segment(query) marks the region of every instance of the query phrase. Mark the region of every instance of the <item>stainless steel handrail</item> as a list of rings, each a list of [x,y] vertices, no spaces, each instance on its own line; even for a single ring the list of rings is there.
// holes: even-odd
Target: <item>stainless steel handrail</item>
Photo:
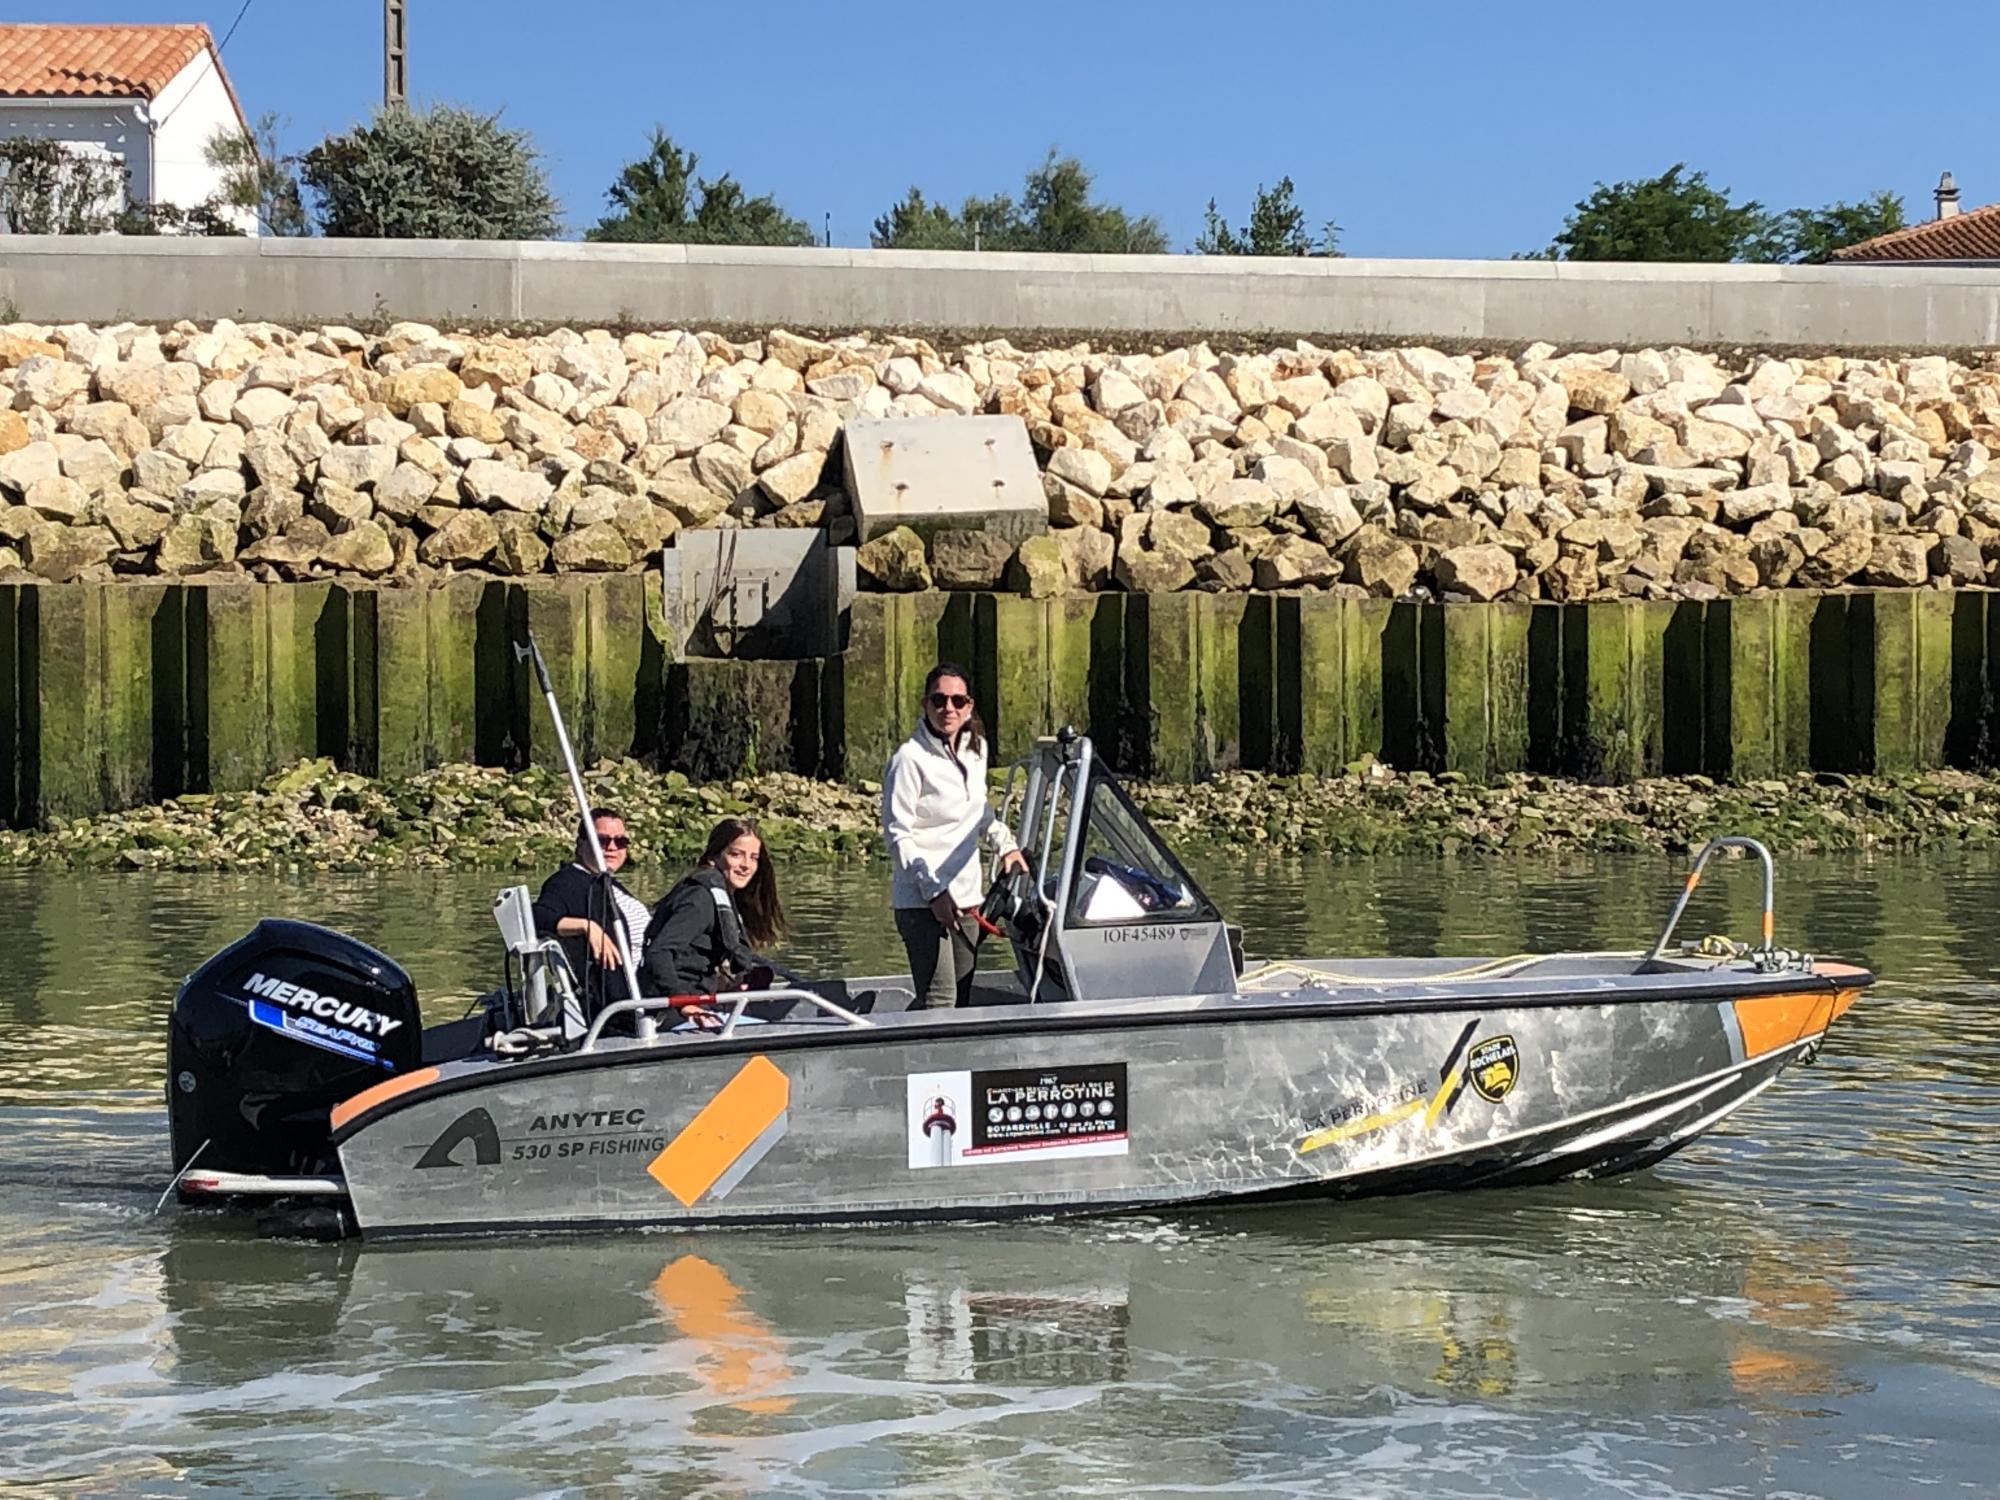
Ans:
[[[792,986],[764,990],[728,992],[712,997],[716,1002],[731,1004],[731,1014],[720,1032],[708,1034],[720,1037],[730,1036],[749,1002],[776,999],[803,1000],[853,1027],[872,1028],[875,1023],[811,991]],[[653,997],[636,1000],[618,1001],[604,1009],[593,1021],[578,1050],[587,1053],[594,1049],[608,1022],[619,1016],[685,1008],[670,997]]]
[[[1730,835],[1711,839],[1697,854],[1682,891],[1658,939],[1646,956],[1647,961],[1657,960],[1664,951],[1700,879],[1703,868],[1714,854],[1725,847],[1739,847],[1755,852],[1763,865],[1762,952],[1769,954],[1773,949],[1774,917],[1774,863],[1769,850],[1758,840],[1745,836]]]

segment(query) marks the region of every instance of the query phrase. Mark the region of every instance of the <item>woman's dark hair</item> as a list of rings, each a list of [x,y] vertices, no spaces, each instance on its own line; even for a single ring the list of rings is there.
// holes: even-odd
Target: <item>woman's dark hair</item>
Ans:
[[[756,837],[762,847],[756,873],[742,890],[731,893],[747,941],[751,947],[760,949],[773,945],[785,936],[787,925],[780,901],[776,875],[768,846],[754,820],[739,818],[727,818],[718,823],[711,832],[699,865],[718,869],[721,853],[744,836]]]
[[[925,680],[922,695],[925,704],[941,679],[955,677],[966,683],[967,693],[971,697],[972,677],[968,670],[954,662],[942,661],[931,669]],[[961,731],[961,743],[975,752],[982,750],[985,742],[985,727],[979,714],[975,697],[967,724]]]

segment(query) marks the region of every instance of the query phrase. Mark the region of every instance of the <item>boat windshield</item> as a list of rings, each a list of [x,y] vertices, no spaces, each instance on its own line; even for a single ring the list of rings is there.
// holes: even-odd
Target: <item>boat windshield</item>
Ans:
[[[1099,775],[1090,778],[1083,835],[1077,844],[1078,857],[1067,920],[1070,925],[1103,925],[1153,921],[1190,922],[1219,920],[1219,914],[1121,788],[1109,776]]]

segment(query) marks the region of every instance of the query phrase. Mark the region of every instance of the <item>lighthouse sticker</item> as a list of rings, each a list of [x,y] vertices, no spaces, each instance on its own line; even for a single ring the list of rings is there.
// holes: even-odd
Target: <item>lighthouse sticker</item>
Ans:
[[[913,1166],[948,1166],[953,1162],[957,1127],[957,1105],[949,1094],[939,1093],[931,1097],[923,1108],[920,1130],[927,1146],[925,1161],[912,1163]]]
[[[1125,1063],[1050,1068],[944,1072],[907,1075],[908,1167],[922,1169],[1033,1159],[1125,1155],[1128,1151],[1129,1104]]]

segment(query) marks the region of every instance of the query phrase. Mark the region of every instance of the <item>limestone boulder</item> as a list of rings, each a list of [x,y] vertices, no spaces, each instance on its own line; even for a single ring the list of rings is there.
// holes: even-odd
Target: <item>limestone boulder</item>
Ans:
[[[169,367],[164,363],[128,363],[120,362],[99,367],[93,374],[97,390],[102,399],[119,402],[136,412],[159,401],[169,393]]]
[[[801,452],[765,468],[757,477],[758,485],[775,506],[784,507],[803,501],[819,486],[826,468],[826,457],[822,452]]]
[[[1321,488],[1322,480],[1299,459],[1276,454],[1256,460],[1250,476],[1263,485],[1275,502],[1278,511],[1289,509],[1296,500]]]
[[[323,478],[318,482],[306,510],[324,524],[331,535],[341,533],[372,517],[375,509],[372,497],[365,493]]]
[[[1420,561],[1415,550],[1402,540],[1378,527],[1364,527],[1347,549],[1344,574],[1346,580],[1359,586],[1372,596],[1397,598],[1407,594],[1416,581]]]
[[[1084,447],[1065,446],[1054,450],[1045,469],[1046,474],[1076,488],[1094,499],[1103,499],[1111,484],[1113,475],[1110,462],[1103,454]]]
[[[1255,558],[1252,572],[1255,585],[1261,589],[1283,589],[1322,586],[1335,582],[1341,574],[1341,566],[1323,544],[1302,536],[1287,535],[1279,538]]]
[[[447,407],[462,397],[466,384],[459,374],[445,365],[427,364],[403,369],[379,383],[377,395],[382,404],[398,417],[407,416],[412,408],[424,403]]]
[[[153,546],[164,532],[171,519],[167,513],[149,506],[114,497],[103,505],[103,523],[112,533],[120,549],[126,551],[142,551]]]
[[[1010,561],[1006,575],[1009,588],[1032,599],[1045,599],[1061,595],[1067,581],[1067,570],[1060,542],[1053,536],[1047,534],[1025,538]]]
[[[1138,532],[1147,548],[1194,563],[1214,550],[1214,535],[1209,526],[1198,514],[1182,511],[1157,511],[1134,517],[1135,526],[1143,519],[1143,528]]]
[[[614,523],[608,520],[587,525],[557,538],[551,548],[551,558],[557,570],[564,572],[616,572],[629,568],[634,560],[630,542]]]
[[[549,547],[545,540],[532,529],[525,527],[503,528],[492,562],[495,571],[513,577],[529,576],[542,572],[549,559]],[[506,520],[504,515],[497,520]]]
[[[667,448],[676,456],[691,456],[718,439],[731,420],[732,412],[728,405],[690,394],[676,399],[659,409],[648,423],[648,439],[651,444]]]
[[[252,431],[245,436],[243,462],[257,485],[288,489],[297,487],[302,479],[301,472],[282,433],[274,429],[266,428]],[[135,480],[141,471],[141,464],[135,459],[134,468]]]
[[[1571,363],[1559,369],[1557,377],[1567,396],[1571,410],[1596,415],[1608,415],[1618,410],[1632,392],[1630,379],[1621,371]]]
[[[172,518],[157,543],[154,555],[154,567],[160,573],[176,575],[203,571],[235,561],[238,537],[236,529],[218,518],[185,512]]]
[[[1199,559],[1195,565],[1195,587],[1207,592],[1225,593],[1244,592],[1255,585],[1254,565],[1250,555],[1242,546],[1229,546]]]
[[[1514,554],[1503,546],[1492,544],[1457,546],[1441,553],[1432,569],[1439,591],[1464,595],[1478,602],[1492,601],[1515,586],[1518,570]]]
[[[1104,588],[1110,580],[1115,561],[1115,544],[1108,532],[1092,527],[1064,529],[1053,534],[1061,554],[1067,583],[1073,591],[1093,591]]]
[[[1014,553],[1014,545],[1006,539],[983,530],[947,529],[933,533],[929,541],[929,563],[935,586],[949,590],[992,590],[1000,585]]]
[[[862,545],[856,553],[857,569],[881,590],[887,592],[910,592],[931,588],[932,578],[923,539],[911,528],[900,525]]]
[[[332,570],[369,576],[379,576],[390,571],[396,560],[395,548],[387,531],[374,520],[364,520],[344,531],[331,535],[319,549],[318,561]]]
[[[83,365],[70,363],[66,359],[35,353],[15,368],[12,381],[16,404],[26,408],[57,409],[76,399],[88,397],[92,382],[92,372]],[[31,556],[27,566],[36,569]]]
[[[297,408],[297,403],[288,393],[269,387],[258,387],[235,397],[226,410],[226,419],[247,431],[276,427],[285,422]]]
[[[1196,511],[1214,525],[1225,528],[1264,525],[1275,517],[1279,507],[1277,497],[1267,485],[1253,477],[1228,481],[1209,490],[1196,504]]]
[[[467,465],[460,486],[468,499],[489,510],[539,513],[546,508],[555,487],[540,471],[522,469],[491,459],[481,459]]]
[[[1876,536],[1863,575],[1863,583],[1873,587],[1918,587],[1930,579],[1930,538],[1917,534]]]
[[[1362,519],[1347,487],[1335,486],[1320,489],[1295,501],[1293,511],[1310,536],[1325,547],[1338,546],[1362,527]]]
[[[209,469],[198,472],[179,491],[177,497],[183,507],[196,511],[207,510],[219,504],[239,506],[249,491],[241,469],[227,469]]]
[[[254,540],[265,540],[283,533],[306,513],[304,497],[294,490],[269,486],[261,486],[248,496],[243,507],[241,523],[243,532]]]
[[[23,497],[24,505],[46,520],[71,525],[82,524],[92,509],[91,493],[76,480],[61,474],[36,480],[26,488]]]
[[[356,490],[369,490],[393,471],[398,461],[397,448],[391,444],[334,445],[319,461],[319,477]]]
[[[505,430],[500,418],[491,410],[468,400],[460,399],[447,404],[444,411],[445,428],[448,435],[455,438],[469,438],[489,444],[498,444],[505,441]]]
[[[26,570],[50,582],[68,582],[91,570],[105,565],[119,545],[115,535],[108,527],[92,525],[78,526],[49,522],[31,529],[21,540],[20,551]]]
[[[0,456],[0,493],[18,497],[24,494],[28,487],[39,480],[59,477],[61,473],[61,459],[59,451],[53,442],[43,440],[29,443],[18,449]]]
[[[1986,565],[1981,546],[1967,535],[1938,536],[1928,553],[1931,576],[1955,588],[1979,586],[1986,581]]]
[[[1145,594],[1175,592],[1189,587],[1195,580],[1195,566],[1181,555],[1154,550],[1135,539],[1118,547],[1114,575],[1121,587],[1128,592]]]
[[[961,369],[947,369],[926,376],[916,392],[942,410],[961,415],[971,414],[978,410],[979,400],[977,388],[969,375]]]

